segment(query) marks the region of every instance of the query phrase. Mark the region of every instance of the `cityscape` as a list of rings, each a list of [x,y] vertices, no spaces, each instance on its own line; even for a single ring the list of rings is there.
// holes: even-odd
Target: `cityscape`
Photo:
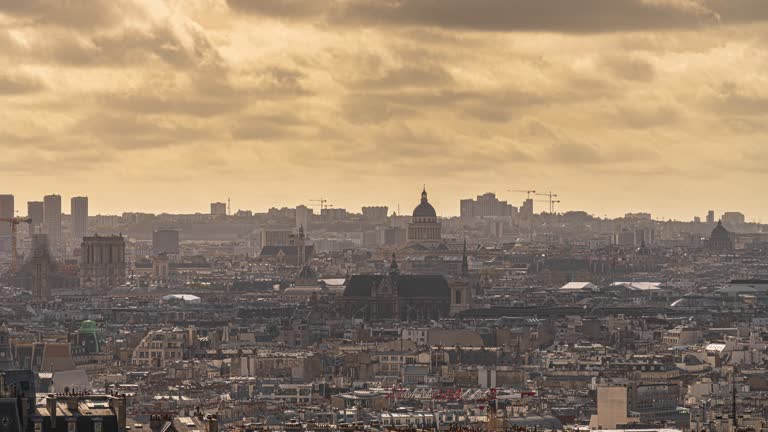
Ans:
[[[768,432],[768,221],[765,198],[768,125],[768,0],[0,0],[0,335],[0,432]]]
[[[6,397],[20,421],[42,430],[55,430],[58,415],[78,430],[107,429],[195,430],[402,429],[605,429],[705,428],[715,431],[762,427],[764,420],[765,371],[768,282],[768,228],[735,211],[709,212],[690,221],[659,221],[647,213],[630,213],[616,219],[602,219],[581,211],[556,212],[557,194],[520,190],[519,206],[487,193],[459,200],[460,217],[439,218],[426,187],[414,188],[413,211],[400,216],[385,206],[367,205],[356,211],[333,207],[324,199],[269,211],[232,210],[229,200],[216,201],[199,213],[90,215],[88,196],[70,197],[70,213],[63,214],[61,195],[47,195],[18,209],[13,194],[0,195],[2,290],[0,357]],[[22,388],[37,392],[37,405],[15,403]]]

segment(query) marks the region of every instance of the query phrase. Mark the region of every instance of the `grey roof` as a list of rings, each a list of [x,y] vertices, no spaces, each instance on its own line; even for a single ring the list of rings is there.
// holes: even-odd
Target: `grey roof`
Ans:
[[[441,275],[399,275],[391,279],[398,289],[398,293],[399,297],[450,297],[450,288],[446,279]],[[344,297],[371,297],[371,288],[379,285],[386,276],[382,275],[353,275],[350,279],[344,292]]]
[[[298,246],[264,246],[261,251],[260,256],[268,257],[277,256],[281,250],[285,256],[298,256]],[[305,245],[305,255],[309,256],[313,253],[314,249],[314,245]]]

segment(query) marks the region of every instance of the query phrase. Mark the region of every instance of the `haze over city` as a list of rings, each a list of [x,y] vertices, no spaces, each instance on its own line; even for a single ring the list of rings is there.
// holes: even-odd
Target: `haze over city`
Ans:
[[[582,2],[502,0],[460,1],[408,0],[390,4],[371,0],[339,1],[146,0],[36,1],[0,1],[0,65],[2,181],[24,200],[52,192],[93,197],[93,213],[119,213],[128,209],[156,212],[195,212],[213,200],[229,197],[241,208],[263,210],[273,205],[295,205],[321,195],[346,208],[361,206],[373,190],[380,203],[405,206],[425,182],[444,215],[458,215],[457,198],[488,190],[516,202],[519,197],[503,195],[506,189],[554,190],[562,195],[562,208],[620,217],[627,209],[685,221],[709,208],[739,208],[755,220],[768,219],[768,206],[754,196],[765,177],[765,79],[768,3],[757,0],[586,0]]]
[[[768,201],[762,196],[768,173],[768,0],[0,0],[0,432],[768,432]]]

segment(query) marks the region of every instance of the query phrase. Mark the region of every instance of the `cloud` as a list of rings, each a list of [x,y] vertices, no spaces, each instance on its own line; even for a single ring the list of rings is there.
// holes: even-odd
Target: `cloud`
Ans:
[[[45,88],[45,84],[39,79],[35,77],[19,73],[0,72],[0,94],[5,95],[21,95],[40,92]]]
[[[620,123],[626,127],[640,129],[674,125],[681,120],[681,113],[675,108],[671,106],[644,106],[636,104],[628,104],[618,107],[616,114]]]
[[[286,19],[324,18],[331,24],[371,26],[386,25],[415,26],[430,26],[464,30],[495,31],[547,31],[585,33],[697,27],[717,22],[718,16],[715,10],[709,9],[696,0],[587,0],[573,1],[551,0],[475,0],[470,2],[462,0],[358,0],[343,1],[321,0],[272,0],[264,1],[228,0],[229,6],[238,11]]]
[[[126,0],[70,0],[66,1],[56,0],[2,0],[0,4],[0,14],[11,16],[23,19],[25,23],[32,25],[52,25],[78,29],[110,27],[127,18],[145,18],[144,10],[137,2]]]
[[[610,55],[602,58],[600,63],[602,67],[606,69],[618,78],[632,81],[645,82],[649,82],[653,80],[655,75],[655,69],[651,63],[644,59],[632,57],[624,55]]]

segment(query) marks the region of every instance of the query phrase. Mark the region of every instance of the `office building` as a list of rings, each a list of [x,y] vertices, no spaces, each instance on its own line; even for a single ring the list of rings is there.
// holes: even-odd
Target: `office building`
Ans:
[[[152,237],[152,249],[153,255],[167,254],[172,255],[178,255],[180,252],[180,231],[172,229],[160,229],[154,231]]]
[[[87,234],[88,208],[88,197],[73,197],[71,200],[71,235],[76,244],[81,241]]]
[[[714,210],[709,210],[706,217],[706,221],[708,224],[712,224],[715,223],[715,214]]]
[[[210,214],[213,215],[219,216],[220,215],[226,215],[227,213],[227,207],[226,203],[220,202],[215,202],[210,204]]]
[[[491,193],[486,193],[477,196],[476,200],[466,199],[460,201],[460,215],[462,218],[481,217],[494,217],[511,216],[517,214],[517,208],[509,204],[505,201],[501,201],[496,198],[495,194]]]
[[[43,202],[44,206],[43,231],[47,235],[51,251],[55,256],[61,253],[62,239],[62,218],[61,195],[46,195]]]
[[[126,276],[125,241],[122,236],[96,236],[84,237],[81,246],[80,271],[80,286],[84,288],[101,291],[105,291],[123,284]]]
[[[29,225],[29,229],[30,235],[38,234],[42,233],[43,222],[44,218],[44,203],[41,201],[28,201],[27,204],[27,215],[31,220]]]

